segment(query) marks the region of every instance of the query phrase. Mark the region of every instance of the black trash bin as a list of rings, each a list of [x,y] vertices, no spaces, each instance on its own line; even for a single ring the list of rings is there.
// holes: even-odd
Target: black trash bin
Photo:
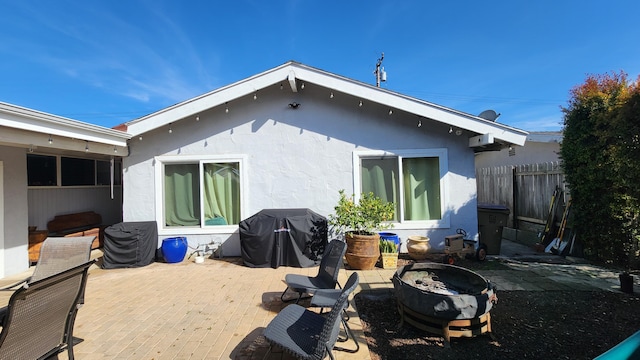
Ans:
[[[480,244],[485,246],[488,255],[499,255],[501,246],[503,227],[507,225],[510,212],[509,208],[505,206],[493,204],[485,204],[479,203],[477,209],[478,221],[478,225]]]

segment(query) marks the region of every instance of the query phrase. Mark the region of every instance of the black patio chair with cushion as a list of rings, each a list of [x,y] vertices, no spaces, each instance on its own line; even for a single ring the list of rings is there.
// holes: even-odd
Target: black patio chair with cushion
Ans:
[[[285,307],[267,326],[263,334],[266,339],[270,344],[269,353],[274,345],[279,347],[299,359],[314,359],[319,360],[324,359],[328,354],[331,359],[335,359],[332,353],[340,331],[340,325],[341,313],[347,305],[347,299],[359,283],[358,273],[354,272],[350,276],[336,301],[330,311],[323,316],[296,304],[291,304]]]
[[[337,289],[324,289],[316,291],[311,300],[309,307],[319,307],[322,315],[324,308],[332,308],[341,295],[341,290]],[[347,312],[347,309],[349,305],[349,299],[343,310],[341,321],[345,331],[345,338],[338,338],[337,342],[343,342],[348,341],[349,338],[352,338],[356,346],[355,350],[350,350],[340,349],[349,352],[357,352],[359,349],[359,344],[357,338],[353,334],[348,325],[348,322],[350,318]]]
[[[73,325],[73,318],[77,309],[76,305],[85,287],[89,267],[95,262],[91,261],[54,275],[24,285],[13,293],[8,304],[4,322],[0,336],[0,360],[29,359],[45,359],[58,354],[66,345],[68,352],[68,359],[74,360],[72,339]]]
[[[297,304],[305,293],[312,294],[321,289],[335,289],[337,284],[339,288],[338,277],[339,271],[343,264],[343,258],[346,252],[346,243],[340,240],[334,239],[326,247],[319,266],[318,273],[315,277],[311,277],[297,274],[287,274],[284,281],[288,285],[281,295],[281,301],[286,302],[295,300]],[[299,293],[297,298],[285,299],[285,293],[289,290]]]
[[[92,243],[96,236],[84,236],[82,237],[48,237],[43,243],[40,250],[40,257],[31,276],[10,285],[0,288],[0,291],[15,291],[18,286],[23,285],[28,285],[34,282],[85,263],[90,260]],[[0,307],[0,324],[2,326],[6,312],[6,307]],[[84,294],[82,293],[76,308],[80,308],[84,302]]]

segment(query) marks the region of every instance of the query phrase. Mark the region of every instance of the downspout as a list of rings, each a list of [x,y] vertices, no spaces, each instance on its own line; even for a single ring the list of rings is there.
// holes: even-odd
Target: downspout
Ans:
[[[110,194],[112,201],[114,198],[114,156],[111,156],[110,163]]]

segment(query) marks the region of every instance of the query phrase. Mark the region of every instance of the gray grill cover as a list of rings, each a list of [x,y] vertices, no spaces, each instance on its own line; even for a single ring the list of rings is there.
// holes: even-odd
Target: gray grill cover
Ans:
[[[240,222],[239,227],[242,257],[245,265],[251,267],[270,267],[275,268],[279,266],[310,267],[317,265],[327,243],[327,218],[308,209],[265,209]]]
[[[155,221],[147,222],[124,222],[113,225],[106,228],[103,247],[103,263],[102,268],[107,269],[140,267],[148,265],[155,261],[156,250],[158,246],[157,225]]]

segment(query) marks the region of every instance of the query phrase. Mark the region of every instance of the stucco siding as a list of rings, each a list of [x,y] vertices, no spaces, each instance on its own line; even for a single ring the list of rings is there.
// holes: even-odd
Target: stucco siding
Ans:
[[[394,230],[404,239],[411,234],[426,234],[432,238],[432,245],[441,248],[444,236],[454,233],[457,227],[462,227],[472,234],[477,233],[475,193],[474,156],[465,137],[449,134],[447,126],[399,112],[388,116],[388,110],[366,101],[361,108],[354,98],[336,96],[331,100],[326,92],[309,86],[303,96],[273,88],[269,91],[261,91],[256,101],[251,98],[237,100],[230,104],[228,114],[221,108],[215,108],[198,115],[199,121],[194,118],[183,119],[165,127],[143,135],[142,140],[135,138],[130,142],[130,156],[124,159],[124,221],[162,220],[156,218],[156,196],[162,190],[155,188],[155,167],[160,165],[154,160],[157,156],[230,155],[246,156],[246,204],[241,217],[246,218],[265,208],[309,208],[325,216],[331,214],[338,198],[338,190],[344,189],[349,193],[354,193],[353,152],[370,150],[447,149],[448,172],[446,176],[448,202],[445,210],[450,218],[450,228],[424,229],[399,228]],[[191,246],[212,241],[225,241],[224,255],[239,255],[238,233],[218,234],[205,229],[187,236]],[[160,238],[179,235],[179,230],[163,231],[160,223]],[[296,110],[288,106],[293,100],[301,104]]]
[[[26,215],[28,211],[27,203],[25,200],[27,196],[27,184],[26,149],[0,146],[0,159],[3,163],[3,167],[4,233],[4,256],[0,264],[3,268],[1,276],[8,276],[25,271],[29,268],[28,255],[28,224]]]

